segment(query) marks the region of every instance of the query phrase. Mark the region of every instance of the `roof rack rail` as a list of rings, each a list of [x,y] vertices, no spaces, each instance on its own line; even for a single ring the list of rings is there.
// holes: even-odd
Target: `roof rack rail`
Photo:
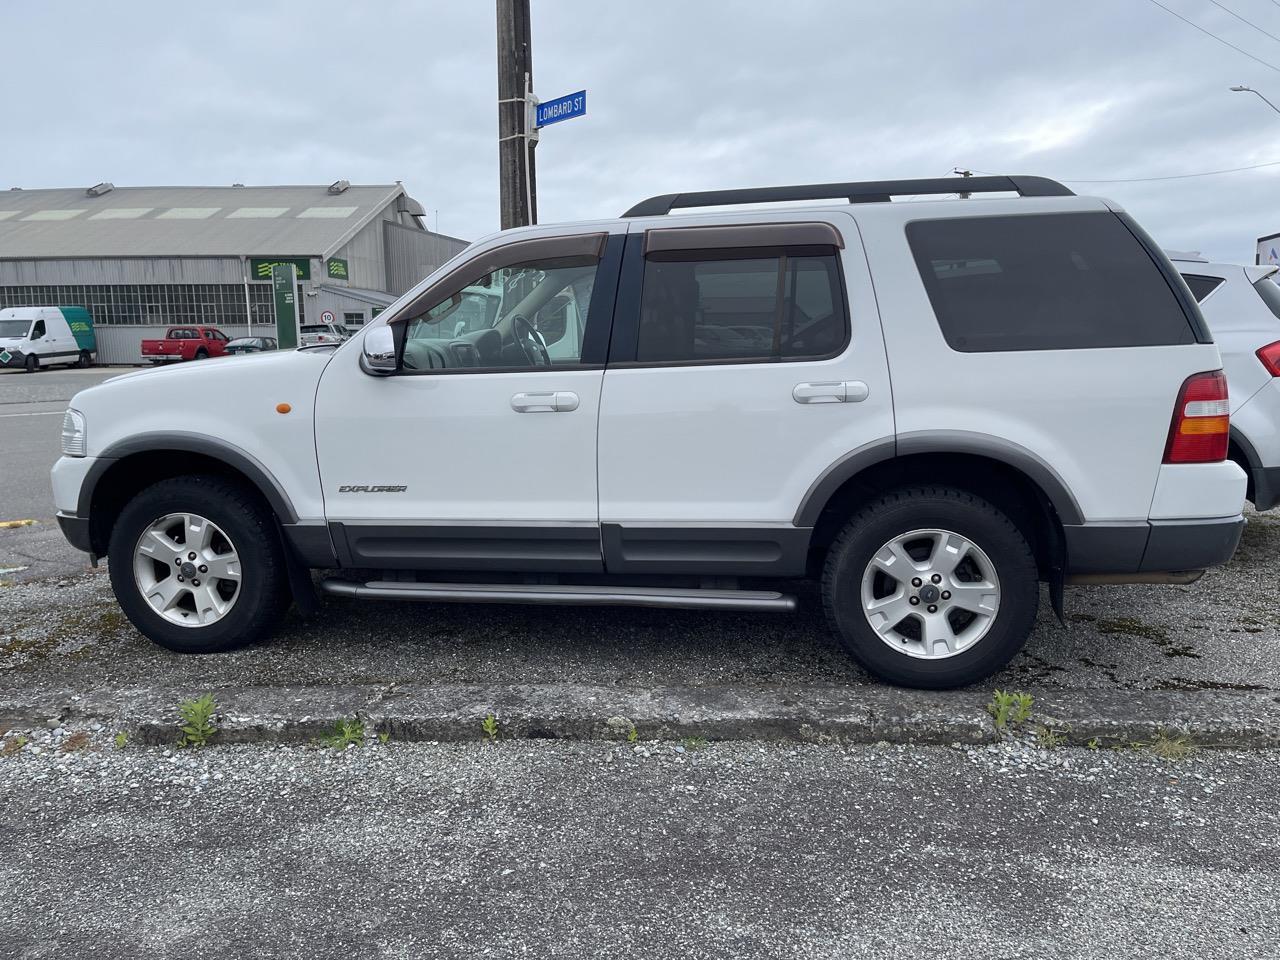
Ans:
[[[937,178],[815,184],[678,193],[651,197],[636,204],[624,213],[623,217],[660,216],[680,208],[844,198],[851,202],[888,202],[894,196],[937,194],[996,192],[1015,192],[1024,197],[1073,196],[1073,191],[1051,179],[1029,176],[980,176],[967,178]]]

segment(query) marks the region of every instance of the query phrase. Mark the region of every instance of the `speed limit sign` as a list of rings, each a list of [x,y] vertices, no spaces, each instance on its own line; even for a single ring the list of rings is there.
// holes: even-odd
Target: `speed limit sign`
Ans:
[[[330,310],[324,310],[320,315],[321,322],[327,324],[331,324],[335,322],[336,318],[334,312]]]

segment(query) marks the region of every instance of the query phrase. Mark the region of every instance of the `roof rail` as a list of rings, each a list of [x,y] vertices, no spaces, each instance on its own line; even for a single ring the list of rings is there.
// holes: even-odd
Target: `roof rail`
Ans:
[[[669,214],[673,208],[680,208],[844,198],[851,202],[888,202],[894,196],[994,192],[1015,192],[1024,197],[1073,196],[1073,192],[1058,182],[1042,177],[1020,176],[979,176],[967,178],[938,178],[814,184],[681,193],[650,197],[627,210],[623,217],[657,216]]]

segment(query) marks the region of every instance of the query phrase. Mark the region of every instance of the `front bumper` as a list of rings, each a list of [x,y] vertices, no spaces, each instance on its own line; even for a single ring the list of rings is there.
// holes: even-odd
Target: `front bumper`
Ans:
[[[1156,520],[1124,525],[1090,524],[1064,527],[1066,543],[1066,572],[1070,575],[1114,575],[1196,571],[1224,564],[1233,556],[1246,522],[1241,514],[1233,517],[1187,520]]]
[[[0,350],[0,367],[11,368],[24,368],[26,363],[26,355],[20,351],[12,350]],[[3,359],[7,355],[8,359]]]
[[[90,526],[88,518],[83,518],[59,513],[56,518],[64,536],[71,545],[77,549],[92,554],[93,553],[90,535]]]

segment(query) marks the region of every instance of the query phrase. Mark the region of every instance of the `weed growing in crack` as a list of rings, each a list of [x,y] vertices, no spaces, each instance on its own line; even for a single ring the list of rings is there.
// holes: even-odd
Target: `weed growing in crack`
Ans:
[[[1014,691],[1008,692],[997,689],[993,693],[992,701],[985,708],[992,717],[995,730],[1002,735],[1019,727],[1030,718],[1034,699],[1030,694]]]
[[[207,693],[197,698],[185,700],[178,705],[179,725],[182,735],[176,745],[181,748],[206,746],[217,730],[213,717],[216,709],[215,699],[211,693]]]
[[[320,737],[322,743],[337,750],[343,750],[350,746],[359,746],[363,744],[365,737],[364,723],[357,717],[339,719],[328,735]]]

